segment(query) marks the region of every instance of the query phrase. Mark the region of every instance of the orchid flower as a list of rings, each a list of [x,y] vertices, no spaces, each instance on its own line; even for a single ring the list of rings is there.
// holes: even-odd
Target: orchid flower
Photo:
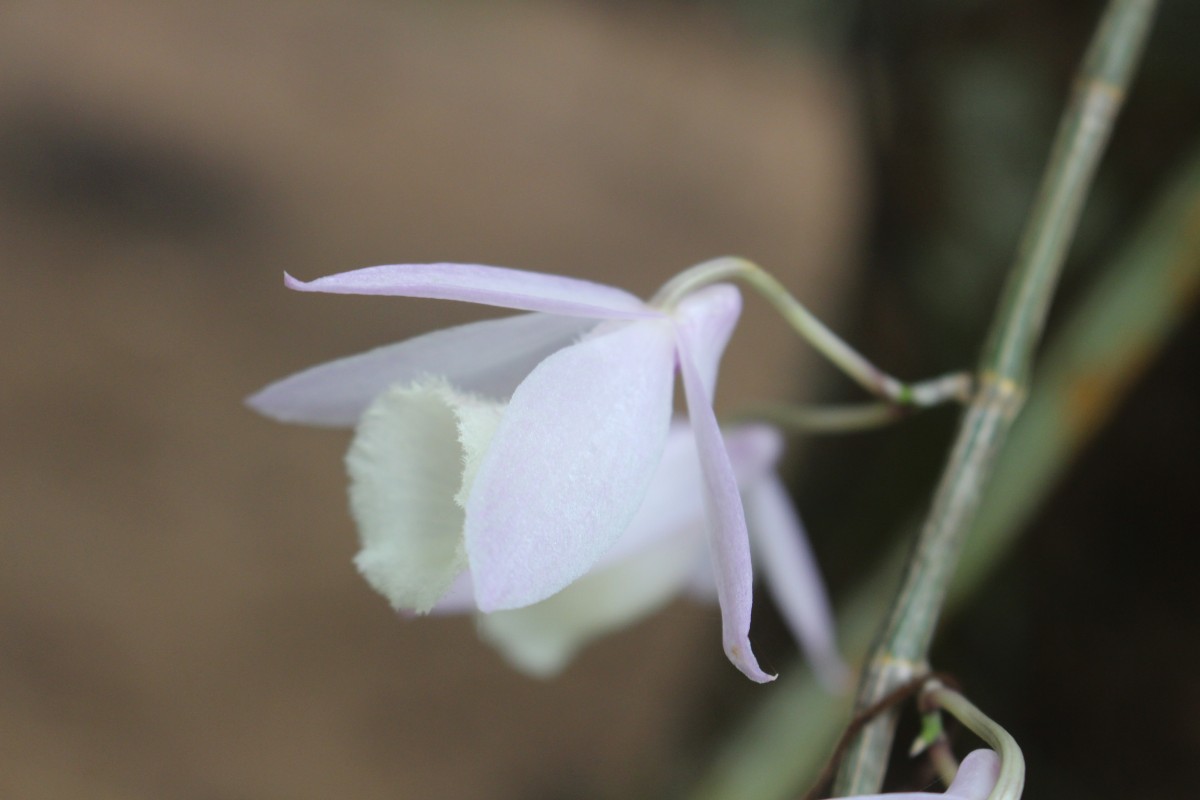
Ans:
[[[617,288],[558,276],[474,264],[383,265],[302,282],[285,274],[285,284],[295,290],[448,299],[536,312],[446,329],[306,370],[265,388],[247,401],[257,411],[285,422],[358,427],[347,461],[351,479],[351,505],[364,546],[356,562],[368,580],[399,609],[423,613],[434,609],[468,574],[474,606],[485,615],[525,608],[546,600],[587,575],[616,545],[634,520],[662,463],[670,426],[675,370],[681,374],[699,473],[716,591],[721,608],[724,650],[732,663],[755,682],[774,679],[759,667],[748,639],[752,597],[750,544],[737,478],[711,406],[719,360],[740,313],[740,293],[728,283],[704,286],[659,307]]]
[[[952,783],[943,794],[919,792],[906,792],[855,796],[838,800],[939,800],[988,800],[999,780],[1001,768],[1001,758],[992,750],[979,749],[970,753],[964,758]]]

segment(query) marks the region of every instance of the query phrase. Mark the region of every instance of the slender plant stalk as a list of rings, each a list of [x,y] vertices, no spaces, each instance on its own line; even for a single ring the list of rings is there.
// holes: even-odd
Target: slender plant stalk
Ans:
[[[790,404],[752,408],[730,416],[727,422],[734,424],[745,422],[764,421],[789,430],[810,433],[845,433],[871,430],[888,425],[907,416],[914,409],[885,401],[869,403],[815,406]]]
[[[963,605],[1013,550],[1031,517],[1085,446],[1108,424],[1122,402],[1182,322],[1200,305],[1200,142],[1170,171],[1170,181],[1076,302],[1037,362],[1036,386],[999,455],[946,599],[946,614]],[[710,755],[689,797],[693,800],[794,800],[805,785],[811,785],[835,736],[834,727],[851,713],[850,700],[824,692],[799,660],[780,667],[781,677],[755,711],[742,720],[716,753]],[[865,658],[879,617],[885,613],[907,557],[907,548],[894,546],[839,604],[839,643],[851,662]],[[918,528],[916,523],[897,526],[904,531]]]
[[[965,533],[970,527],[997,453],[1025,398],[1027,377],[1059,274],[1102,152],[1144,44],[1156,5],[1155,0],[1111,0],[1085,57],[1070,102],[1065,110],[1036,202],[1019,247],[1015,263],[979,365],[977,393],[967,409],[926,520],[918,536],[890,612],[867,661],[855,704],[864,709],[927,668],[928,650]],[[894,712],[866,726],[848,751],[834,787],[836,796],[867,794],[880,790],[894,734]]]
[[[790,325],[820,353],[866,390],[894,406],[905,408],[926,408],[950,401],[967,402],[972,387],[970,374],[954,373],[915,383],[905,383],[878,368],[822,322],[769,273],[747,259],[730,256],[703,262],[680,273],[665,284],[650,301],[651,305],[668,309],[699,288],[720,281],[736,279],[745,283],[767,299]],[[843,430],[853,429],[853,421],[842,413],[843,409],[832,415],[838,418],[833,427]],[[873,416],[865,422],[867,427],[880,424]],[[797,421],[798,427],[806,427],[805,421]],[[816,426],[821,428],[824,420],[817,420]],[[860,408],[849,416],[862,413]],[[867,416],[879,413],[877,408]]]

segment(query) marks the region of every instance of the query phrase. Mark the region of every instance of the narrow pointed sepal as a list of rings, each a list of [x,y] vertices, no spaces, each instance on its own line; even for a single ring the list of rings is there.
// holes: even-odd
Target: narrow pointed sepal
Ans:
[[[663,316],[634,295],[617,288],[574,278],[491,266],[449,263],[384,265],[353,270],[304,282],[285,273],[285,286],[298,291],[370,295],[384,295],[453,300],[523,310],[600,319],[645,319]]]
[[[736,479],[706,388],[689,350],[687,333],[680,331],[678,352],[680,368],[691,422],[696,440],[703,481],[705,502],[708,510],[709,538],[722,620],[723,644],[727,657],[745,675],[756,682],[769,682],[778,677],[762,671],[750,645],[749,634],[753,596],[753,577],[746,521]]]

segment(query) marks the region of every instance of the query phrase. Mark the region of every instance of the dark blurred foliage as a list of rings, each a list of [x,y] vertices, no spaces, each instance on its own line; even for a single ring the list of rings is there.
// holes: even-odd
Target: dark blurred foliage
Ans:
[[[970,608],[944,627],[934,657],[935,667],[956,674],[974,699],[1011,729],[1026,750],[1029,798],[1114,798],[1194,795],[1190,766],[1200,754],[1200,595],[1196,583],[1195,515],[1186,511],[1199,477],[1200,428],[1194,420],[1200,394],[1195,368],[1200,325],[1194,314],[1106,429],[1086,452],[1008,560],[978,593]],[[1073,74],[1104,3],[1093,0],[990,2],[702,0],[701,5],[733,11],[766,36],[825,47],[855,74],[873,143],[874,211],[865,277],[848,336],[883,367],[912,378],[967,366],[974,361],[1034,194]],[[1146,57],[1105,160],[1070,257],[1056,306],[1068,309],[1102,262],[1117,248],[1184,156],[1200,142],[1200,5],[1191,0],[1165,0]],[[920,516],[944,458],[955,416],[941,410],[882,434],[806,439],[798,492],[834,593],[845,593],[896,531],[896,521]],[[928,773],[898,753],[890,775],[896,788],[922,785]],[[836,378],[825,398],[852,399],[855,390]],[[903,726],[899,742],[910,741],[915,725]],[[762,636],[783,635],[765,622]]]
[[[958,675],[970,695],[1011,729],[1026,750],[1030,798],[1114,798],[1194,795],[1190,766],[1200,754],[1200,594],[1196,586],[1195,515],[1187,512],[1198,478],[1200,387],[1194,370],[1200,326],[1194,314],[1098,440],[1090,447],[1014,552],[961,615],[944,626],[934,657],[935,667]],[[761,3],[730,1],[753,23],[780,35],[804,36],[827,46],[856,73],[873,142],[874,212],[865,278],[849,338],[886,368],[913,378],[971,365],[978,351],[1034,193],[1075,69],[1104,4],[1092,1],[943,2]],[[1164,1],[1143,66],[1107,154],[1067,267],[1056,308],[1068,308],[1200,137],[1200,5],[1191,0]],[[954,414],[941,410],[882,434],[806,440],[799,492],[834,592],[848,590],[902,521],[922,514],[952,431]],[[896,787],[920,785],[921,770],[897,754],[891,775]],[[826,398],[853,398],[854,390],[840,381],[826,388]]]

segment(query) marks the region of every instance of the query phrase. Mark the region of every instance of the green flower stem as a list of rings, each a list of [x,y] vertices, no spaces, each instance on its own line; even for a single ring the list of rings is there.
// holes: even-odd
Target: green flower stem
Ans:
[[[1154,0],[1111,0],[1085,57],[1073,95],[1063,117],[1044,178],[979,367],[977,393],[966,411],[926,522],[920,532],[889,615],[869,657],[858,689],[857,708],[866,708],[895,688],[928,669],[927,653],[965,535],[972,523],[996,456],[1024,400],[1027,375],[1058,277],[1096,168],[1146,38],[1155,7]],[[881,787],[897,718],[892,712],[866,726],[847,753],[834,787],[836,796],[874,793]]]
[[[879,369],[825,325],[801,303],[775,278],[753,262],[737,257],[723,257],[702,263],[682,272],[662,287],[650,301],[651,305],[666,309],[673,307],[686,295],[702,287],[716,282],[735,279],[742,281],[765,297],[795,330],[843,372],[869,392],[899,406],[928,407],[952,400],[967,401],[971,388],[970,375],[956,373],[909,385]]]
[[[770,422],[782,428],[811,433],[839,433],[863,431],[885,426],[908,415],[910,408],[886,402],[817,406],[787,404],[746,409],[722,420],[722,424],[733,424],[758,421]]]
[[[944,736],[932,744],[928,751],[928,757],[942,781],[947,786],[951,785],[957,774],[959,763],[953,752],[948,739]]]
[[[1021,750],[1016,741],[1007,731],[988,717],[962,695],[935,680],[923,691],[922,700],[933,704],[952,715],[995,750],[1001,758],[1001,768],[997,782],[987,800],[1019,800],[1023,791],[1025,772],[1025,764]]]
[[[947,597],[947,612],[961,605],[1001,563],[1036,510],[1083,447],[1099,432],[1172,333],[1200,302],[1200,143],[1172,172],[1172,179],[1125,244],[1115,253],[1057,331],[1038,366],[1035,387],[1000,454]],[[783,666],[769,697],[735,729],[717,753],[706,759],[705,769],[688,797],[694,800],[789,800],[811,784],[837,735],[836,726],[850,714],[850,700],[823,692],[811,674],[799,661]],[[876,621],[890,600],[886,591],[900,576],[907,548],[897,545],[838,607],[839,643],[850,662],[865,657]]]

